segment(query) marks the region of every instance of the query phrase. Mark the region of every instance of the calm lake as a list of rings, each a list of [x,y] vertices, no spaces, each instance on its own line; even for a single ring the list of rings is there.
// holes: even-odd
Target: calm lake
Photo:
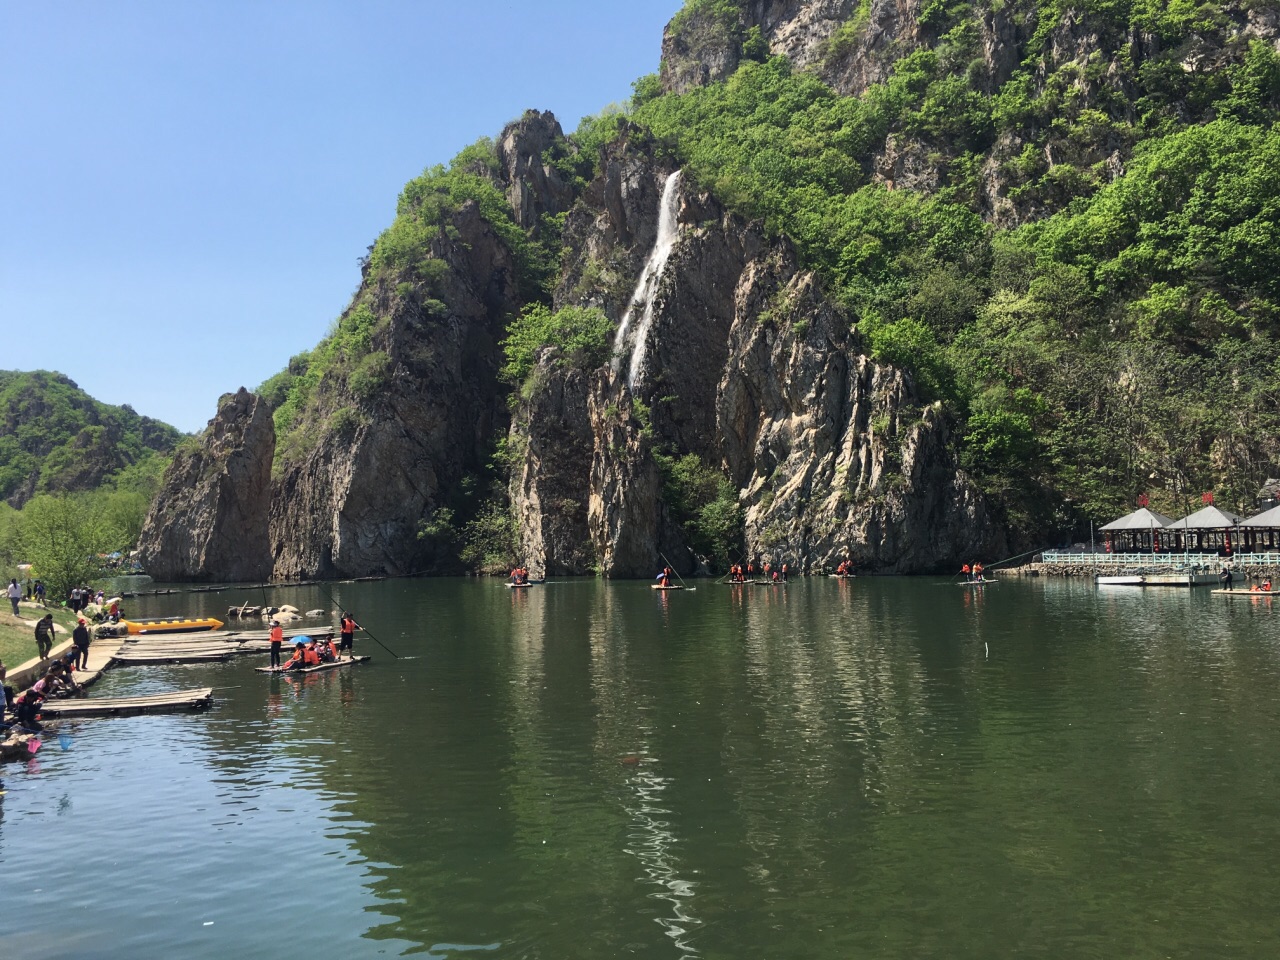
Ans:
[[[978,592],[928,578],[810,579],[779,588],[696,583],[696,591],[659,595],[642,582],[566,581],[514,592],[491,580],[419,580],[337,585],[271,591],[270,602],[349,610],[399,656],[358,637],[372,664],[291,681],[253,673],[265,655],[220,664],[115,669],[92,691],[95,696],[208,685],[219,688],[210,714],[87,720],[62,726],[70,745],[48,735],[36,762],[0,767],[0,873],[6,881],[0,925],[4,956],[18,958],[258,957],[609,958],[1268,958],[1280,954],[1280,775],[1280,605],[1181,590],[1099,589],[1085,582],[1007,580]],[[133,616],[214,613],[263,597],[238,591],[132,601]]]

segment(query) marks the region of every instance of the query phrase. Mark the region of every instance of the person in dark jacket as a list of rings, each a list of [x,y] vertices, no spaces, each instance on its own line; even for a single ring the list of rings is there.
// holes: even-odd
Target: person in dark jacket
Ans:
[[[39,658],[43,660],[48,658],[53,644],[54,627],[52,614],[47,614],[35,625],[35,638],[37,645]]]
[[[85,620],[82,616],[78,621],[72,635],[74,647],[76,653],[75,664],[76,668],[82,670],[86,669],[91,638]]]

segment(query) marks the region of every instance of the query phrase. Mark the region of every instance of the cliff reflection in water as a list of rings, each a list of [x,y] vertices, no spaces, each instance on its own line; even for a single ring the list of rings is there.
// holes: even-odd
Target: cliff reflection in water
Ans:
[[[196,733],[210,744],[222,799],[240,808],[284,804],[304,841],[290,847],[305,864],[321,847],[338,860],[324,875],[333,895],[361,904],[363,946],[453,955],[468,945],[502,956],[555,957],[718,955],[792,957],[998,955],[1002,944],[1094,946],[1143,940],[1173,953],[1233,929],[1264,943],[1262,902],[1277,890],[1264,876],[1280,785],[1268,755],[1280,724],[1280,660],[1271,611],[1202,594],[1100,593],[1087,584],[1003,584],[978,595],[940,581],[811,579],[780,588],[697,584],[699,590],[658,597],[643,584],[572,581],[513,592],[491,582],[421,581],[343,587],[358,615],[407,660],[377,650],[372,666],[299,683],[262,678],[233,662],[211,683],[239,685]],[[1162,903],[1176,904],[1180,923],[1170,923]]]

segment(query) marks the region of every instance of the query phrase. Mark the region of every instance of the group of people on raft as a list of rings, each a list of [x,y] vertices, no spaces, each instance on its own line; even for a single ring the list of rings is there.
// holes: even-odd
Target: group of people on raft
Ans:
[[[349,612],[344,612],[340,621],[339,641],[336,645],[332,639],[321,639],[306,637],[296,637],[295,649],[291,659],[282,664],[281,655],[284,638],[283,629],[279,621],[272,619],[269,634],[271,667],[283,670],[297,670],[337,661],[345,655],[351,658],[354,654],[354,632],[359,626]]]
[[[760,567],[763,580],[758,582],[783,583],[788,582],[789,566],[786,562],[776,567],[766,560]],[[731,583],[738,583],[756,582],[756,567],[753,561],[748,561],[745,567],[741,564],[732,564],[729,573]]]
[[[522,566],[516,566],[511,572],[509,583],[516,585],[524,585],[530,583],[528,570]]]
[[[962,566],[961,573],[967,582],[985,582],[983,565],[979,562],[975,562],[971,564],[967,563]]]

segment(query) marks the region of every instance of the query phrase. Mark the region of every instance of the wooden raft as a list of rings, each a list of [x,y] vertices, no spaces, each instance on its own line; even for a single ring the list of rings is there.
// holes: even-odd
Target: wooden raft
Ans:
[[[96,716],[124,716],[136,714],[206,709],[212,705],[212,687],[134,697],[58,700],[47,701],[41,706],[40,713],[45,719]]]
[[[1267,598],[1280,596],[1280,590],[1264,591],[1255,591],[1247,589],[1241,589],[1234,588],[1230,589],[1217,589],[1210,591],[1213,594],[1229,596],[1234,596],[1258,598]]]

